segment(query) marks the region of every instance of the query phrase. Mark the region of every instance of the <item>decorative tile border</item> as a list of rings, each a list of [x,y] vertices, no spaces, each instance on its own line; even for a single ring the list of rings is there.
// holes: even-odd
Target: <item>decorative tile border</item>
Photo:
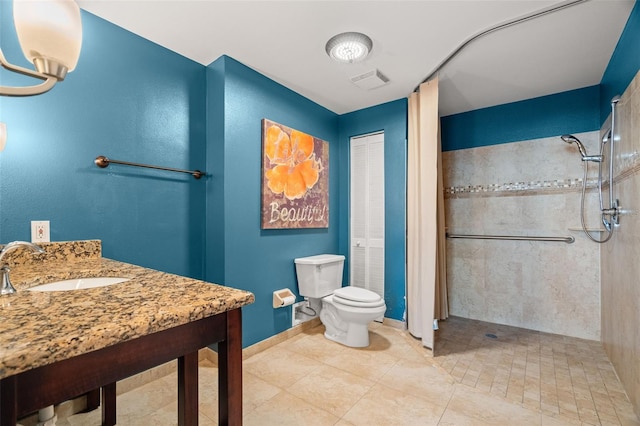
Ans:
[[[457,186],[444,188],[444,198],[450,198],[494,197],[509,196],[521,196],[566,193],[578,191],[582,191],[582,184],[583,178],[571,179],[544,181],[514,182],[499,184],[479,185]],[[640,173],[640,154],[636,152],[621,156],[618,160],[618,165],[620,170],[613,180],[617,183],[623,181]],[[594,190],[597,186],[597,179],[592,178],[587,181],[587,191]],[[608,187],[608,180],[603,180],[603,187]]]
[[[445,198],[493,197],[502,196],[517,196],[547,194],[581,191],[583,179],[572,179],[545,181],[513,182],[500,184],[476,185],[449,187],[444,188],[444,194]],[[588,179],[587,184],[588,190],[594,189],[597,185],[597,179]]]
[[[511,182],[498,184],[474,185],[444,187],[444,198],[496,197],[536,195],[577,192],[582,190],[582,178],[575,179],[565,179]],[[615,173],[614,182],[620,182],[640,174],[640,140],[632,136],[632,130],[628,130],[624,123],[631,122],[634,118],[628,114],[636,114],[632,111],[622,117],[622,141],[617,141],[621,148],[615,157]],[[587,182],[587,190],[594,190],[597,186],[597,179],[591,176]],[[602,187],[608,187],[607,175]],[[625,98],[629,98],[633,95],[625,95]]]

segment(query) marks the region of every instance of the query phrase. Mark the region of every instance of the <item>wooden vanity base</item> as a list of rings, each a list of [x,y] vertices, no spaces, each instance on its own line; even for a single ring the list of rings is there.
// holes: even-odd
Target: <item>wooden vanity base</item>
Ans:
[[[0,426],[16,426],[17,419],[50,405],[54,405],[102,387],[102,425],[114,425],[116,420],[115,382],[177,358],[178,362],[178,424],[182,426],[198,425],[198,349],[218,342],[219,376],[218,380],[219,392],[218,408],[220,425],[242,425],[242,394],[241,309],[237,308],[223,313],[121,343],[11,376],[0,379]]]

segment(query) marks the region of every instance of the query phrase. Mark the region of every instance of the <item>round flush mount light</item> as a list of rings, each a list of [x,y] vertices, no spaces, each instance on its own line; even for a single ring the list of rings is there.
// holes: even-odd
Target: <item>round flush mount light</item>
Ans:
[[[373,44],[371,39],[364,34],[356,32],[344,32],[333,37],[326,43],[326,52],[331,58],[339,62],[350,63],[361,61],[370,53]]]

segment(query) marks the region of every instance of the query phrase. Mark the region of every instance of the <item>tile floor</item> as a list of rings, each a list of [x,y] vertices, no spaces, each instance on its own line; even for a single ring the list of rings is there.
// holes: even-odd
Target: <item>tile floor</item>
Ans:
[[[347,348],[323,338],[324,327],[320,325],[250,357],[244,361],[244,425],[543,425],[640,425],[599,343],[451,317],[441,324],[436,343],[439,350],[435,358],[406,332],[376,323],[370,326],[371,346],[364,349]],[[118,425],[176,425],[176,377],[173,373],[118,396]],[[200,365],[200,425],[217,425],[217,368],[205,360]],[[58,425],[100,425],[100,410],[59,419]],[[493,333],[497,338],[485,337]]]

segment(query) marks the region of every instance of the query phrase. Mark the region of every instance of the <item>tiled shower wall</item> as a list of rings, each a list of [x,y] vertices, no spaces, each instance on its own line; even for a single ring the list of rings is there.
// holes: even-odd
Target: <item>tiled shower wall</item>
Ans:
[[[618,105],[619,139],[614,170],[617,194],[621,207],[629,212],[621,216],[620,225],[611,241],[602,247],[601,265],[602,271],[602,339],[607,353],[634,407],[636,414],[640,415],[640,227],[639,219],[640,201],[640,78],[637,74],[624,93]]]
[[[580,229],[580,192],[583,175],[583,165],[575,145],[567,145],[559,137],[554,137],[452,151],[443,153],[446,221],[449,234],[513,235],[520,236],[574,236],[575,243],[455,239],[447,239],[447,265],[450,313],[457,316],[594,340],[600,340],[600,246],[588,240]],[[597,199],[590,190],[587,195],[587,226],[598,228]],[[576,134],[590,154],[598,151],[599,132]],[[597,166],[591,162],[588,183],[597,173]]]

